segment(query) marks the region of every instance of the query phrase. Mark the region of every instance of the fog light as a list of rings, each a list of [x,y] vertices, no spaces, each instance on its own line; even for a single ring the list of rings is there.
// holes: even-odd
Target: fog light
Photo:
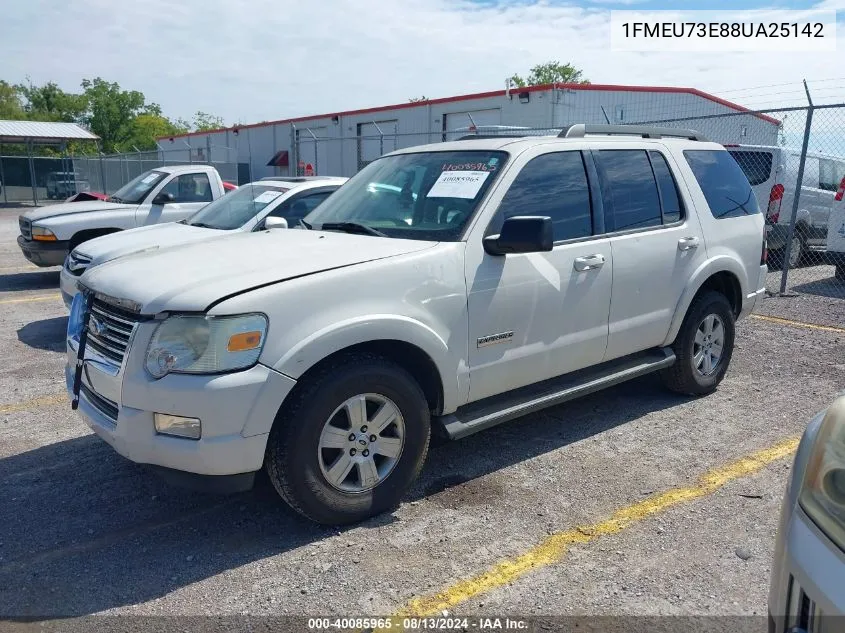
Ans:
[[[185,417],[167,414],[155,413],[154,417],[154,421],[156,432],[163,435],[168,435],[193,439],[200,439],[201,435],[201,421],[197,418]]]

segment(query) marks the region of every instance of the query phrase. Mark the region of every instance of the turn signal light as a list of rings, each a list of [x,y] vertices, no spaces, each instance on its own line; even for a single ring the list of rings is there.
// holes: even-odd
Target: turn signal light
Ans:
[[[261,343],[262,333],[258,331],[253,331],[249,332],[239,333],[230,337],[227,346],[227,350],[230,352],[236,352],[250,350],[259,347]]]

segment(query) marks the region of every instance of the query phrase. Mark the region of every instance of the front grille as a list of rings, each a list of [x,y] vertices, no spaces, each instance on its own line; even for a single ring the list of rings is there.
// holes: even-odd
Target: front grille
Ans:
[[[20,215],[19,220],[19,225],[21,234],[25,239],[30,240],[32,237],[31,224],[30,220]]]
[[[87,345],[103,356],[121,365],[127,349],[132,332],[140,319],[139,315],[104,302],[96,298],[92,306],[88,326]]]
[[[84,383],[80,385],[80,390],[88,402],[102,414],[110,420],[116,425],[118,416],[118,405],[115,403],[101,396],[88,387]]]
[[[75,276],[81,276],[90,264],[91,258],[85,255],[72,251],[68,256],[65,263],[66,270],[71,274]]]
[[[833,626],[838,618],[831,616],[826,616],[811,597],[807,595],[795,577],[791,576],[790,581],[787,618],[784,629],[786,631],[804,631],[808,633],[832,633],[840,628]]]

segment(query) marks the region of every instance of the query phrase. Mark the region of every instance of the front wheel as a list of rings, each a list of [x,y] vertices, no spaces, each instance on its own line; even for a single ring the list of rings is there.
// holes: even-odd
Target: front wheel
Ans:
[[[390,509],[397,505],[420,471],[428,449],[430,433],[430,416],[427,402],[419,384],[402,368],[388,359],[368,354],[354,354],[308,377],[278,414],[269,438],[265,462],[267,472],[276,490],[291,507],[313,521],[324,524],[337,525],[357,522]]]
[[[732,308],[723,294],[713,291],[708,291],[696,297],[689,309],[673,346],[676,362],[662,372],[664,383],[671,390],[682,394],[700,396],[713,392],[724,377],[732,356],[735,334],[735,319]]]

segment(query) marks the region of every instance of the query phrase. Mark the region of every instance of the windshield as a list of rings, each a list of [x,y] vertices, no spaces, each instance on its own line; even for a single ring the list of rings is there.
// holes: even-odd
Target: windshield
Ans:
[[[118,202],[122,202],[136,204],[141,202],[166,175],[165,173],[157,171],[148,171],[138,176],[112,194],[109,199]]]
[[[227,194],[204,207],[188,219],[187,224],[191,225],[223,230],[238,229],[289,190],[270,183],[266,184],[247,184]]]
[[[321,229],[324,224],[352,223],[376,230],[390,237],[437,241],[457,241],[481,200],[502,169],[508,157],[507,153],[498,151],[446,151],[393,155],[378,159],[369,164],[304,219],[314,229]]]

